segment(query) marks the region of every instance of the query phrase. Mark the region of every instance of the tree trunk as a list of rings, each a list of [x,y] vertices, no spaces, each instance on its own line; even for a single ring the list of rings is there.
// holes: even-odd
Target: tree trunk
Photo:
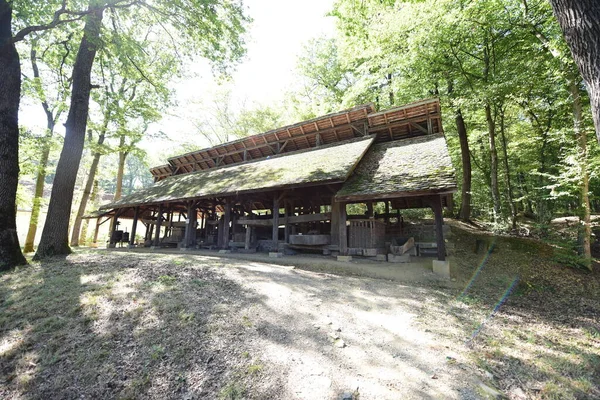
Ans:
[[[573,105],[573,113],[574,131],[578,147],[578,158],[579,162],[581,179],[580,194],[580,213],[582,221],[583,239],[582,247],[583,255],[586,260],[586,265],[591,271],[591,224],[589,194],[589,175],[587,167],[587,135],[584,128],[582,130],[582,104],[579,89],[574,78],[569,81],[569,91],[572,97]]]
[[[120,139],[119,149],[120,148],[119,154],[119,158],[117,174],[116,187],[115,191],[114,200],[115,201],[120,199],[122,195],[122,189],[124,172],[125,162],[128,152],[123,150],[125,145],[125,136],[123,135]]]
[[[72,230],[71,241],[70,246],[79,246],[80,230],[82,221],[92,189],[93,185],[95,181],[95,177],[102,153],[99,150],[95,152],[86,183]],[[99,136],[97,144],[100,147],[103,143],[105,139],[105,134],[108,122],[108,116],[107,114],[103,128]]]
[[[60,254],[69,254],[71,250],[68,245],[69,222],[75,183],[84,145],[89,106],[89,100],[91,89],[91,70],[100,41],[100,34],[104,8],[98,8],[93,0],[90,6],[91,13],[86,17],[84,32],[73,69],[71,103],[68,117],[65,125],[66,133],[63,147],[57,167],[46,221],[39,246],[34,258],[38,259]]]
[[[470,154],[467,131],[466,125],[462,113],[461,109],[457,109],[455,117],[456,125],[460,143],[463,175],[461,197],[462,197],[462,201],[459,218],[465,221],[469,221],[471,214],[471,180],[472,172]]]
[[[517,215],[517,210],[516,205],[514,201],[514,197],[510,175],[510,169],[508,160],[507,143],[505,131],[505,115],[503,109],[500,114],[500,131],[502,143],[503,157],[503,161],[505,172],[505,181],[507,188],[507,193],[511,214],[511,226],[514,231],[517,227],[516,221]]]
[[[82,244],[80,243],[88,244],[87,241],[87,232],[89,224],[89,219],[85,219],[83,222],[79,239],[79,243]],[[98,195],[98,180],[94,180],[93,187],[90,199],[91,203],[94,205],[96,204],[96,200]]]
[[[591,104],[597,139],[600,144],[600,5],[597,0],[550,0],[554,11],[578,68],[587,85]]]
[[[485,110],[486,118],[488,126],[489,138],[490,162],[490,180],[493,204],[494,222],[498,222],[501,216],[500,196],[498,182],[498,158],[496,146],[496,122],[492,114],[491,106],[486,103]]]
[[[22,254],[16,230],[16,195],[19,175],[18,148],[19,131],[18,124],[18,114],[21,90],[21,74],[19,57],[12,39],[12,3],[5,0],[0,0],[0,183],[0,271],[9,269],[17,265],[27,264]]]
[[[60,111],[54,116],[47,102],[44,94],[42,94],[41,104],[47,119],[47,131],[37,172],[35,192],[34,197],[28,232],[26,238],[24,249],[24,253],[34,252],[34,243],[37,231],[37,228],[45,184],[46,172],[50,150],[50,140],[53,135],[56,121],[60,113]],[[31,54],[31,61],[34,78],[40,79],[39,69],[37,65],[36,49],[32,47]]]

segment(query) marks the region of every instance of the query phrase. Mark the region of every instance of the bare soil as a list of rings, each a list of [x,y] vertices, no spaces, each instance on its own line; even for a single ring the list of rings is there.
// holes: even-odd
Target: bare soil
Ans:
[[[228,399],[419,399],[427,398],[472,399],[505,396],[512,399],[539,398],[599,399],[600,369],[599,276],[555,265],[550,249],[536,241],[495,237],[454,223],[452,268],[453,282],[432,279],[404,282],[308,271],[262,261],[179,254],[94,251],[80,251],[64,259],[55,259],[0,275],[0,398],[67,399],[81,398]],[[496,247],[490,254],[474,254],[475,238],[491,239]]]

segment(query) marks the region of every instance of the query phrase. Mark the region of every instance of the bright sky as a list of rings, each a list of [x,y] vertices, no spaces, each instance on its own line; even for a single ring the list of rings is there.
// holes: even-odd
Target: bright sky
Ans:
[[[332,8],[333,0],[244,0],[248,13],[253,19],[247,40],[247,56],[234,74],[231,82],[225,84],[231,91],[233,99],[232,106],[243,103],[249,106],[254,104],[267,105],[279,103],[295,81],[295,70],[297,57],[302,53],[303,45],[313,38],[334,35],[334,18],[325,16]],[[207,65],[201,64],[196,66],[197,78],[184,80],[176,85],[179,106],[169,112],[172,116],[163,119],[158,128],[172,137],[168,144],[172,149],[183,148],[187,140],[203,140],[191,135],[195,129],[190,119],[197,118],[202,111],[202,105],[209,107],[216,93],[220,90]],[[151,160],[162,163],[166,160]],[[145,147],[149,148],[153,145],[148,143]],[[204,146],[208,143],[197,143]]]
[[[232,106],[243,103],[248,106],[257,105],[273,105],[279,103],[295,81],[295,69],[297,56],[301,54],[304,45],[312,38],[334,35],[334,18],[325,16],[332,8],[333,0],[244,0],[248,15],[253,18],[253,23],[249,26],[247,40],[247,55],[234,74],[231,81],[226,84],[233,96]],[[178,151],[185,152],[185,143],[203,140],[192,134],[196,131],[190,120],[201,116],[203,105],[207,107],[211,105],[216,92],[222,90],[211,73],[207,63],[201,61],[192,68],[199,77],[184,80],[175,84],[178,106],[164,112],[171,115],[166,117],[151,130],[166,132],[170,139],[166,141],[146,140],[141,144],[148,152],[148,161],[152,166],[166,162],[157,153]],[[41,108],[36,102],[23,101],[19,122],[23,125],[41,130],[45,127],[45,118]],[[63,124],[59,124],[57,132],[64,135]],[[198,145],[204,146],[208,144],[200,141]]]

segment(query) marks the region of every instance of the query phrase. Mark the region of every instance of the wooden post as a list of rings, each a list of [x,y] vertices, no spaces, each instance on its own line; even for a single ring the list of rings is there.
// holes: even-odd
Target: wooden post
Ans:
[[[188,203],[187,213],[187,217],[185,235],[183,246],[186,248],[190,248],[194,246],[196,239],[197,210],[195,206],[193,200]]]
[[[331,213],[331,225],[330,229],[331,233],[331,245],[339,245],[339,221],[340,203],[336,202],[334,198],[332,198]]]
[[[339,243],[339,247],[340,255],[347,255],[348,251],[347,229],[346,224],[347,216],[346,207],[346,203],[339,203],[339,216],[338,221]]]
[[[368,201],[366,204],[367,208],[367,216],[370,218],[372,218],[374,214],[373,213],[373,203],[372,201]]]
[[[385,224],[387,225],[389,221],[390,206],[390,202],[387,200],[385,202],[385,216],[384,221],[385,219]]]
[[[438,261],[445,261],[446,251],[445,247],[445,243],[443,233],[443,226],[442,203],[442,196],[437,196],[432,199],[431,206],[433,210],[435,218],[436,235],[437,249]]]
[[[245,249],[248,250],[250,249],[252,232],[252,227],[249,225],[246,226],[245,239]]]
[[[130,247],[135,245],[135,238],[137,227],[138,220],[139,216],[139,206],[134,207],[134,214],[130,239],[129,243]]]
[[[99,230],[100,224],[100,218],[97,218],[96,221],[96,225],[93,238],[93,242],[91,242],[97,246],[97,242]],[[92,247],[94,247],[93,245]]]
[[[278,194],[275,194],[273,200],[273,207],[272,218],[273,225],[272,232],[272,239],[274,243],[275,247],[275,251],[277,251],[278,247],[278,243],[279,221],[279,199],[277,195]]]
[[[160,244],[160,231],[162,222],[163,206],[164,205],[160,204],[159,207],[156,219],[156,226],[153,245],[154,247],[158,247]]]
[[[285,215],[284,236],[284,241],[289,244],[290,228],[289,218],[292,214],[292,207],[290,202],[289,200],[285,202]]]
[[[114,240],[116,229],[117,231],[117,225],[119,213],[120,210],[116,210],[113,219],[111,227],[109,242],[111,245],[116,243]]]
[[[229,248],[229,235],[230,231],[231,213],[231,201],[228,199],[225,204],[224,218],[223,225],[222,247],[225,249]]]

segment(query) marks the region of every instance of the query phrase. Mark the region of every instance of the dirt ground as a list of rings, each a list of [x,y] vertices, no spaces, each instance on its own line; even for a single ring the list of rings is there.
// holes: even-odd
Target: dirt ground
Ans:
[[[471,249],[478,234],[461,228],[454,237],[453,282],[436,279],[425,270],[419,279],[404,282],[327,273],[322,266],[307,270],[277,264],[257,259],[249,260],[203,255],[97,251],[80,251],[64,259],[55,259],[0,275],[0,398],[5,399],[135,399],[474,399],[506,396],[511,399],[546,398],[599,399],[600,345],[598,272],[587,274],[553,265],[547,248],[529,241],[496,240],[496,250],[482,256]]]

